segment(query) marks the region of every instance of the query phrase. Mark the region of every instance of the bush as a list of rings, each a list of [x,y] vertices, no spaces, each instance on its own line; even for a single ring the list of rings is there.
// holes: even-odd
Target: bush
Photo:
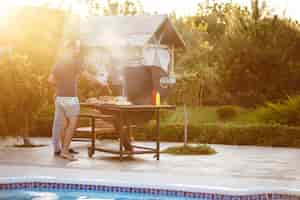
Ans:
[[[190,125],[188,131],[189,129],[188,138],[189,142],[208,144],[216,144],[239,145],[250,145],[265,146],[288,147],[300,147],[300,127],[293,127],[277,125],[264,124],[242,125],[218,124],[203,124],[201,125]],[[183,124],[177,124],[173,125],[169,124],[167,125],[161,125],[161,140],[171,142],[182,142],[184,136],[183,132],[184,128]],[[138,140],[155,140],[155,135],[153,132],[153,125],[149,125],[136,134],[135,137]]]
[[[33,128],[33,130],[31,136],[38,137],[47,137],[51,136],[52,126],[53,119],[54,115],[54,105],[52,104],[49,105],[47,104],[42,107],[41,108],[38,113],[35,117],[35,122]]]
[[[237,116],[238,112],[238,110],[239,108],[235,106],[222,106],[216,110],[217,114],[219,118],[219,119],[224,120],[228,120],[233,118]]]
[[[208,145],[204,144],[206,145],[202,145],[192,146],[190,145],[184,146],[170,147],[162,151],[162,153],[172,154],[179,155],[210,155],[218,153],[213,148]]]
[[[2,55],[0,65],[0,88],[1,92],[0,101],[1,123],[0,121],[1,135],[6,135],[10,134],[22,136],[27,139],[32,130],[35,116],[38,112],[40,108],[46,101],[46,76],[40,72],[40,66],[34,65],[32,60],[25,54],[16,51],[12,51]]]
[[[266,107],[261,107],[255,110],[253,114],[257,116],[257,120],[266,123],[286,125],[293,126],[299,126],[300,124],[300,96],[296,96],[294,97],[288,98],[288,99],[281,103],[267,103]]]

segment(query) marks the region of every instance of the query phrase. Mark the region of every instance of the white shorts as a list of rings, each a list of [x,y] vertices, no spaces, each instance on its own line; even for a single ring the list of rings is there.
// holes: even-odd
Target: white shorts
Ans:
[[[70,117],[74,117],[79,115],[80,113],[80,105],[78,97],[56,97],[55,104],[55,112],[61,114],[63,114],[66,118]]]

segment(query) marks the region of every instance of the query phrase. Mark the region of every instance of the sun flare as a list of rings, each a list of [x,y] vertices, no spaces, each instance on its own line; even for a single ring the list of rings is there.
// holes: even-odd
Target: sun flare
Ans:
[[[167,14],[174,12],[178,15],[194,15],[197,11],[198,4],[203,4],[209,1],[213,2],[213,0],[185,0],[187,1],[179,0],[165,0],[161,1],[155,0],[131,0],[135,2],[140,2],[146,12],[150,13]],[[87,8],[84,0],[0,0],[0,16],[6,16],[9,12],[9,7],[24,5],[48,5],[51,7],[60,7],[65,9],[71,7],[74,12],[81,14],[86,14]],[[267,5],[271,11],[277,14],[282,15],[296,19],[300,20],[300,14],[297,9],[300,4],[297,0],[266,0]],[[248,6],[251,4],[251,0],[215,0],[218,2],[232,2],[237,3],[243,6]],[[107,4],[107,0],[98,0],[101,6]],[[126,0],[113,0],[116,1],[123,2]]]

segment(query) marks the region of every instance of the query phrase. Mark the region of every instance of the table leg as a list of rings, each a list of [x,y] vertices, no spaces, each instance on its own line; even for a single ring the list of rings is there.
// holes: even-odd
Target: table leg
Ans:
[[[132,151],[133,149],[131,142],[130,134],[131,132],[131,125],[127,117],[125,115],[124,120],[124,127],[125,131],[123,133],[123,145],[126,151]]]
[[[120,110],[119,115],[119,133],[120,147],[119,145],[120,151],[119,149],[120,153],[120,161],[124,160],[123,159],[123,144],[124,126],[123,128],[124,124],[123,114]]]
[[[156,159],[159,160],[160,160],[160,112],[158,109],[156,112],[156,134],[157,134],[156,138],[157,136],[156,141]]]
[[[90,158],[94,155],[95,149],[96,136],[95,127],[95,118],[92,118],[91,121],[91,125],[92,131],[91,135],[92,133],[91,138],[92,136],[91,141],[91,147],[88,152],[88,154]]]

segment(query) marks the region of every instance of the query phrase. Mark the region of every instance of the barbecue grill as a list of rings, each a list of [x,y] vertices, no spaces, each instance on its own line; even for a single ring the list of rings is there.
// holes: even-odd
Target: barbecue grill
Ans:
[[[152,105],[152,91],[157,91],[160,95],[161,101],[164,101],[167,96],[169,92],[169,88],[162,88],[160,85],[160,79],[167,76],[167,72],[163,71],[161,67],[155,66],[136,66],[132,67],[128,66],[124,68],[124,81],[125,93],[127,98],[132,104],[137,105]],[[136,124],[142,124],[149,121],[153,118],[154,114],[153,112],[139,112],[138,114],[134,113],[128,116],[129,120]]]

